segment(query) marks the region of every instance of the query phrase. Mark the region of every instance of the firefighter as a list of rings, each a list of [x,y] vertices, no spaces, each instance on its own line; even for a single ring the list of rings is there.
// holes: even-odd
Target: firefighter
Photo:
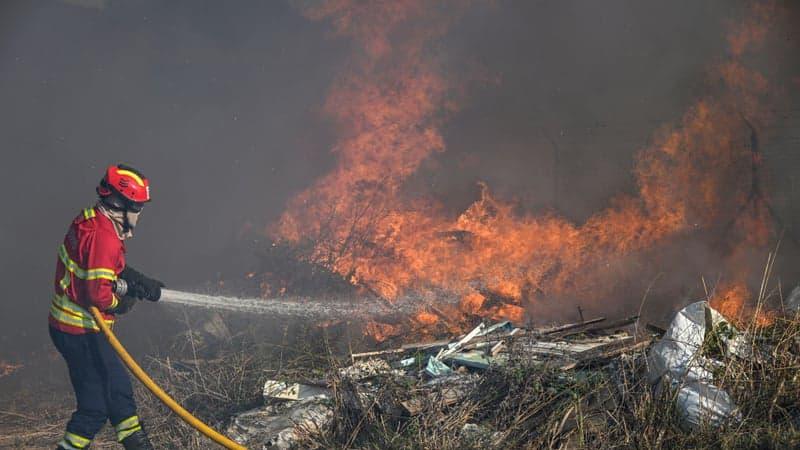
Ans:
[[[73,221],[59,249],[55,280],[55,295],[50,309],[49,330],[52,341],[66,362],[78,406],[66,427],[66,431],[57,448],[64,450],[87,449],[95,435],[108,420],[115,429],[118,440],[126,450],[153,449],[136,413],[131,383],[125,368],[88,310],[89,305],[98,307],[109,327],[113,325],[116,315],[129,312],[138,300],[158,301],[164,284],[140,273],[126,264],[124,241],[131,238],[144,204],[150,201],[149,180],[135,169],[121,164],[110,166],[96,189],[99,199],[94,207],[84,209]]]

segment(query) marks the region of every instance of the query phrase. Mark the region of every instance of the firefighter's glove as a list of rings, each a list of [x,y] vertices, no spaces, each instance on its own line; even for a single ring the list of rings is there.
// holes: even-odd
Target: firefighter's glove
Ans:
[[[145,292],[145,296],[141,298],[143,298],[153,302],[155,302],[159,300],[161,296],[161,288],[166,285],[162,282],[151,278],[145,277],[141,282]]]
[[[163,282],[150,278],[127,265],[126,268],[120,273],[119,278],[124,279],[128,286],[128,295],[155,302],[159,300],[161,296],[161,288],[165,286]]]
[[[148,293],[144,286],[138,283],[132,282],[128,282],[128,290],[127,295],[133,297],[137,299],[143,299],[147,298]]]
[[[117,306],[109,309],[105,312],[112,314],[124,314],[132,310],[138,300],[137,298],[127,295],[119,298]]]

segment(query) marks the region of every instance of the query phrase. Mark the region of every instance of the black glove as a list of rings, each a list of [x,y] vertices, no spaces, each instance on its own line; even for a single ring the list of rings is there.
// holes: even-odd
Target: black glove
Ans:
[[[138,300],[137,298],[130,296],[125,296],[119,298],[117,306],[116,306],[105,311],[108,313],[113,314],[124,314],[132,310]]]
[[[152,302],[156,302],[160,299],[161,295],[161,288],[165,286],[163,282],[150,278],[146,278],[142,283],[146,292],[146,296],[144,298]]]
[[[124,270],[120,273],[119,277],[125,280],[127,284],[127,293],[128,295],[155,302],[159,300],[161,295],[161,288],[165,286],[161,281],[148,277],[127,265]]]
[[[137,299],[146,299],[148,295],[148,292],[143,285],[135,282],[128,282],[128,287],[126,295],[133,297]]]

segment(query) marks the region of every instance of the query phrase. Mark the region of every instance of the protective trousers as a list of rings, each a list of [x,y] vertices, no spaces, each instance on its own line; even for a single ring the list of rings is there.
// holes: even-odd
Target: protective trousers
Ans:
[[[80,335],[68,334],[50,327],[50,335],[53,343],[66,361],[77,402],[77,408],[67,425],[64,439],[58,444],[67,450],[88,448],[95,435],[108,419],[114,425],[118,440],[122,440],[141,429],[133,396],[132,387],[126,370],[106,338],[101,333],[88,333]]]

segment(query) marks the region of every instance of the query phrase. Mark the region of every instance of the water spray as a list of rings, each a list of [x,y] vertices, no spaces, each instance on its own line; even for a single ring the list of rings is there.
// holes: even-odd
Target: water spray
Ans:
[[[418,299],[400,299],[392,303],[374,300],[366,301],[349,301],[339,298],[303,298],[299,297],[283,298],[276,298],[240,297],[202,294],[166,289],[162,289],[160,303],[238,312],[282,316],[306,318],[348,318],[370,316],[382,316],[397,313],[410,313],[419,309],[422,302]]]

